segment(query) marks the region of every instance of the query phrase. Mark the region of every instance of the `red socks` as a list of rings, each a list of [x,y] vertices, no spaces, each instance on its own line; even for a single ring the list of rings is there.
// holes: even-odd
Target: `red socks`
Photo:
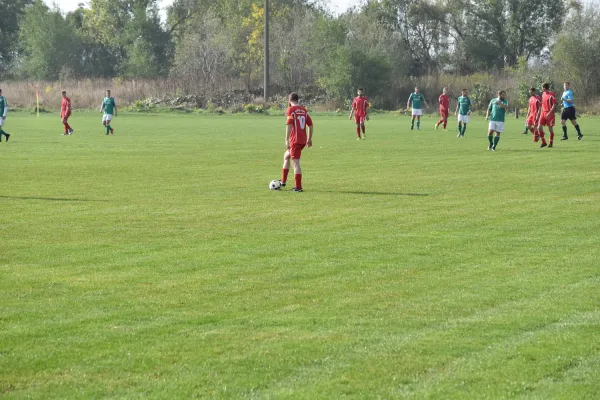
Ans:
[[[359,139],[361,136],[361,131],[359,126],[356,127],[356,132]]]
[[[361,125],[361,129],[363,134],[365,133],[365,126],[363,125]]]
[[[296,174],[294,175],[295,181],[295,188],[300,189],[302,189],[302,174]],[[289,169],[282,169],[282,183],[286,183],[289,171]]]
[[[296,189],[302,189],[302,174],[296,174],[294,175],[295,179],[295,185]]]
[[[65,133],[69,133],[69,131],[71,128],[69,124],[67,123],[63,123],[65,128]]]
[[[289,174],[289,169],[282,169],[282,178],[281,182],[285,183],[287,182],[288,172]]]
[[[554,137],[554,133],[551,133],[550,136],[550,144],[553,144]]]

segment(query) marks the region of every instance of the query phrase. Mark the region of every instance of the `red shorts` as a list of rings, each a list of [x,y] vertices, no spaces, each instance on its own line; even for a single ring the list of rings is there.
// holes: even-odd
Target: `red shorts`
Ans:
[[[542,112],[542,113],[539,120],[539,124],[540,126],[544,126],[553,127],[555,124],[555,115],[553,112],[550,117],[551,118],[547,118],[545,112]]]
[[[354,115],[356,124],[364,124],[365,120],[365,116]]]
[[[67,120],[70,116],[71,114],[70,113],[66,114],[62,114],[61,112],[61,118]]]
[[[290,150],[289,148],[290,157],[293,159],[300,159],[301,157],[301,153],[303,149],[306,145],[304,144],[290,144]]]
[[[439,111],[442,119],[447,120],[449,115],[449,110],[447,109],[441,109],[441,107]]]

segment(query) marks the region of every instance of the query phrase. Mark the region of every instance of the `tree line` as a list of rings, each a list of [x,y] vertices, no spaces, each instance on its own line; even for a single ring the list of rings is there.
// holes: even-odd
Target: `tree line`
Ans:
[[[280,94],[296,90],[311,90],[336,100],[348,99],[360,85],[366,87],[369,97],[382,108],[395,108],[403,91],[426,76],[471,76],[478,74],[513,76],[515,91],[540,76],[555,80],[570,80],[577,88],[580,97],[591,102],[600,88],[600,14],[593,7],[571,0],[369,0],[362,5],[339,16],[332,15],[319,3],[307,0],[271,0],[270,68],[273,91]],[[66,15],[38,0],[0,0],[0,80],[36,80],[59,81],[90,78],[165,79],[180,81],[181,91],[212,93],[243,87],[251,91],[262,86],[264,13],[263,0],[177,0],[168,8],[166,21],[161,21],[157,0],[93,0]]]

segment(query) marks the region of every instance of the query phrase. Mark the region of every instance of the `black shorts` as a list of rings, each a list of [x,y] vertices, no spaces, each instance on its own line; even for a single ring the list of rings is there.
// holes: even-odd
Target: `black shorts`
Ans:
[[[561,115],[561,120],[576,120],[576,112],[575,107],[567,107],[569,108],[564,108]]]

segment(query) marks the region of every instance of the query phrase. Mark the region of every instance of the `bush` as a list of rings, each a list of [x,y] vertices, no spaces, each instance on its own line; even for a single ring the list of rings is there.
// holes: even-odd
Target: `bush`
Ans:
[[[264,112],[263,105],[261,104],[245,104],[243,108],[246,113],[252,114],[256,113],[257,114],[261,114]]]

